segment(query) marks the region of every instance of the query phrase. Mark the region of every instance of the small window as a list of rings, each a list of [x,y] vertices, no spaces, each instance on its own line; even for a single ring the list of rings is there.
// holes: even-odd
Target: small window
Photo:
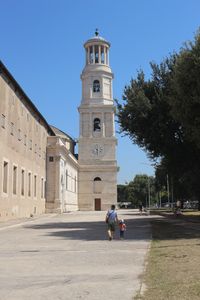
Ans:
[[[14,123],[11,122],[10,134],[13,135],[14,135]]]
[[[36,197],[37,193],[37,175],[34,175],[34,197]]]
[[[39,152],[38,150],[39,156],[40,158],[41,156],[41,147],[39,147]]]
[[[21,141],[21,131],[22,130],[18,129],[18,140]]]
[[[95,118],[94,121],[94,131],[99,131],[97,132],[101,131],[101,122],[99,118]]]
[[[93,85],[93,92],[100,92],[100,84],[99,80],[94,80]]]
[[[3,166],[3,192],[6,193],[7,193],[8,189],[8,162],[4,161]]]
[[[21,195],[24,196],[25,182],[25,170],[22,169],[21,172]]]
[[[5,115],[2,114],[1,119],[1,124],[2,128],[5,128]]]
[[[27,135],[25,133],[24,138],[24,144],[26,147],[27,141]]]
[[[45,179],[41,178],[41,197],[43,200],[44,196],[44,180]]]
[[[30,198],[31,194],[31,174],[29,171],[28,176],[28,195]]]
[[[49,162],[53,162],[54,161],[54,157],[52,156],[49,157]]]
[[[15,194],[16,196],[17,192],[17,166],[13,166],[13,194]]]

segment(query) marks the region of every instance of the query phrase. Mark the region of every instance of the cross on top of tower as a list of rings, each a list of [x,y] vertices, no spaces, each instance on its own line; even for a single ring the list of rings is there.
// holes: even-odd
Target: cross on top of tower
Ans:
[[[96,28],[95,35],[98,36],[99,36],[99,32],[98,28]]]

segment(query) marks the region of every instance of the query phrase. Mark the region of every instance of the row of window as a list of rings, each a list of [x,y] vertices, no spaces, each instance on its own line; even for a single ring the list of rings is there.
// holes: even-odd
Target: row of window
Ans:
[[[26,120],[28,123],[31,119],[30,114],[31,113],[27,112],[27,110],[23,104],[21,104],[21,117],[26,116]],[[17,96],[13,93],[11,93],[9,97],[9,105],[15,106],[16,105],[14,104],[19,102],[15,100],[18,100]],[[35,129],[37,132],[39,127],[37,123],[35,126]],[[14,109],[17,109],[17,107],[14,107]]]
[[[68,172],[68,170],[66,170],[65,179],[65,186],[66,190],[76,193],[77,191],[77,180],[76,176],[74,177],[71,176]]]
[[[77,179],[76,175],[74,178],[73,176],[69,174],[68,170],[66,170],[65,173],[65,175],[61,175],[61,184],[66,190],[67,191],[68,191],[76,193],[77,191]],[[54,158],[53,156],[49,156],[49,162],[54,162]]]
[[[28,139],[27,135],[25,134],[23,135],[21,131],[21,129],[16,130],[13,122],[10,122],[10,124],[8,124],[8,127],[10,127],[10,134],[13,136],[17,136],[18,141],[23,141],[24,146],[28,146],[29,150],[32,150],[33,148],[33,143],[32,139]],[[41,147],[39,147],[36,143],[34,146],[34,152],[40,157],[44,159],[46,159],[46,153],[45,151],[41,151]],[[1,117],[1,127],[5,129],[6,127],[6,119],[5,115],[2,114]]]
[[[45,198],[45,182],[43,177],[39,179],[39,178],[37,174],[32,174],[32,172],[28,171],[27,173],[24,168],[18,168],[18,166],[13,164],[12,167],[11,171],[13,176],[9,176],[9,165],[8,161],[3,161],[3,193],[8,195],[10,187],[13,190],[11,191],[13,195],[18,195],[32,197],[37,197],[39,188],[39,181],[40,179],[40,196],[42,199]],[[12,180],[9,179],[12,178]]]

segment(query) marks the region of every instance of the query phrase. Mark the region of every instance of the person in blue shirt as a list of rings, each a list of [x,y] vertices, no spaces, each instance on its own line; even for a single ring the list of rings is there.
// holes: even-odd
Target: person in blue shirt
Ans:
[[[115,205],[111,205],[111,209],[109,210],[108,211],[106,215],[106,222],[108,225],[108,233],[109,241],[110,241],[114,238],[115,226],[117,222],[118,224],[118,219],[117,212],[115,210]]]

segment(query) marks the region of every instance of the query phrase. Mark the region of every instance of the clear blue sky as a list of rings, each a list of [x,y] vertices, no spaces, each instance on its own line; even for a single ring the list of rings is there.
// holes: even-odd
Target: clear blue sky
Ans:
[[[99,28],[100,35],[111,42],[110,61],[115,77],[113,85],[114,97],[120,100],[122,97],[124,86],[130,82],[131,77],[135,77],[138,69],[142,68],[147,76],[150,76],[149,61],[159,62],[171,52],[178,51],[185,41],[192,40],[197,29],[200,25],[200,0],[102,0],[98,1],[88,0],[0,0],[0,58],[48,122],[66,132],[73,137],[77,138],[79,134],[79,117],[77,109],[81,99],[81,86],[80,75],[85,63],[85,56],[83,44],[87,39],[94,35],[95,28]],[[145,153],[128,139],[117,134],[118,140],[117,158],[120,169],[118,176],[119,183],[132,180],[135,175],[143,173],[153,175],[153,170]]]

